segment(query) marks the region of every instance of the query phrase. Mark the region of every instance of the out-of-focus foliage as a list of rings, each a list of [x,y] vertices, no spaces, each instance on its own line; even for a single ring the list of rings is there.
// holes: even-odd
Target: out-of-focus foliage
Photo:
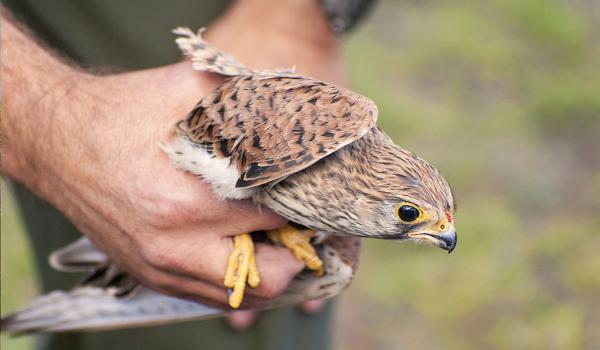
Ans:
[[[457,224],[460,244],[451,256],[431,247],[368,241],[356,280],[339,304],[336,339],[339,349],[600,349],[600,137],[600,3],[596,1],[512,0],[474,1],[382,1],[368,24],[349,40],[347,52],[354,88],[374,99],[380,107],[380,126],[400,144],[435,164],[447,177],[458,200]]]
[[[436,248],[367,240],[361,267],[352,287],[339,299],[336,320],[336,341],[338,349],[600,349],[600,104],[600,3],[596,0],[382,1],[364,27],[348,38],[347,53],[354,88],[376,101],[380,108],[380,126],[400,144],[435,164],[447,176],[458,200],[457,224],[460,244],[450,256]],[[2,218],[2,310],[24,303],[34,294],[33,277],[25,242],[17,233],[12,208],[3,195]],[[26,347],[2,337],[2,349]]]

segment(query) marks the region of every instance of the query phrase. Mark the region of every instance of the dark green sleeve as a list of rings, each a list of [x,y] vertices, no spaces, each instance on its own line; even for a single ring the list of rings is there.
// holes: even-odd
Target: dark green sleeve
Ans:
[[[84,65],[91,67],[114,66],[126,69],[139,69],[172,63],[182,58],[173,42],[174,36],[170,30],[183,25],[195,29],[208,24],[210,20],[222,12],[229,1],[164,0],[7,0],[3,2],[17,18],[35,32],[37,36],[49,45]]]
[[[7,0],[3,3],[45,43],[83,65],[93,69],[104,69],[111,67],[122,69],[138,69],[176,62],[181,58],[169,30],[181,25],[197,28],[206,25],[226,7],[228,1],[169,0]],[[173,350],[198,349],[326,349],[330,347],[330,321],[331,307],[317,316],[306,316],[294,308],[280,309],[262,313],[259,320],[251,330],[241,333],[233,332],[221,319],[198,322],[190,322],[166,326],[93,333],[73,333],[50,336],[41,336],[37,338],[39,348],[56,350],[91,349],[107,350],[112,349],[168,349]],[[16,192],[31,241],[40,275],[42,290],[68,289],[77,277],[51,271],[46,260],[49,252],[68,243],[80,235],[77,231],[61,213],[20,186],[15,186]]]

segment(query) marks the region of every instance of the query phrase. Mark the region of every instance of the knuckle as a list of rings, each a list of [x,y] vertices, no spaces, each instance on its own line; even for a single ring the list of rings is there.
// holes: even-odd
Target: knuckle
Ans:
[[[148,207],[149,223],[156,228],[170,228],[186,220],[189,216],[186,209],[179,203],[172,201],[163,201],[165,202],[154,203]]]
[[[177,247],[175,247],[164,239],[155,239],[148,242],[146,242],[140,250],[140,253],[145,262],[154,267],[165,271],[182,272],[187,272],[188,266],[185,257],[181,256],[181,254],[175,251]]]
[[[160,196],[146,196],[139,202],[143,209],[147,213],[148,223],[153,227],[161,229],[171,228],[185,222],[189,222],[194,216],[195,211],[193,203],[191,203],[185,198],[171,194],[172,195]]]
[[[168,264],[171,257],[161,244],[154,240],[146,242],[140,247],[140,254],[146,263],[152,266],[159,267],[164,267]]]

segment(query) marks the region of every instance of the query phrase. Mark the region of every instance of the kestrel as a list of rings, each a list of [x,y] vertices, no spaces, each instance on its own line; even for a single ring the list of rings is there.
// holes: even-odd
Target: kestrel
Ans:
[[[176,139],[164,148],[177,166],[206,180],[221,198],[234,199],[252,198],[256,203],[266,206],[295,224],[267,233],[272,240],[290,248],[298,259],[303,260],[308,268],[321,274],[322,262],[309,242],[318,232],[320,237],[334,234],[400,240],[408,239],[431,242],[449,251],[453,250],[457,242],[453,219],[454,205],[451,189],[443,176],[429,163],[396,145],[385,133],[375,126],[378,112],[375,102],[352,91],[289,71],[257,71],[248,68],[218,50],[202,39],[200,30],[197,35],[187,28],[177,28],[174,33],[181,35],[176,42],[185,55],[190,57],[195,70],[214,72],[228,77],[221,85],[203,98],[184,120],[176,124]],[[235,250],[231,255],[224,281],[225,286],[233,289],[229,301],[232,308],[239,308],[246,284],[256,288],[260,280],[254,260],[252,240],[248,232],[235,237]]]
[[[335,295],[350,283],[357,266],[360,237],[428,242],[450,252],[455,248],[457,240],[453,217],[455,208],[452,192],[444,177],[426,161],[396,145],[383,131],[376,127],[377,107],[371,100],[352,91],[286,70],[261,71],[249,69],[203,40],[200,31],[196,34],[185,27],[173,31],[180,36],[176,42],[185,55],[190,57],[195,70],[214,72],[227,77],[223,83],[202,99],[186,118],[176,125],[173,139],[162,147],[178,167],[198,176],[211,185],[221,199],[251,199],[288,219],[291,223],[280,229],[266,232],[271,240],[292,250],[295,256],[306,264],[307,269],[293,280],[286,292],[263,307],[271,307]],[[92,272],[89,278],[71,292],[56,291],[40,298],[18,312],[2,319],[2,329],[13,332],[58,331],[123,327],[220,316],[227,311],[159,294],[144,287],[113,264],[88,241],[84,238],[53,254],[50,260],[53,267],[63,271],[88,270]],[[241,305],[246,285],[255,287],[260,283],[259,270],[254,258],[254,244],[249,232],[241,232],[234,238],[234,249],[229,259],[223,285],[231,290],[229,305],[235,309]]]

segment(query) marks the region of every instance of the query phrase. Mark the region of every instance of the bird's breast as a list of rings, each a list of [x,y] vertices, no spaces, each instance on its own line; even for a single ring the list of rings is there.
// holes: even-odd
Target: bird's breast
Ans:
[[[349,209],[354,201],[353,193],[347,174],[339,171],[339,158],[333,154],[302,171],[292,175],[271,186],[266,187],[254,194],[255,201],[268,207],[289,220],[319,231],[332,234],[337,234],[355,231],[354,223],[359,219]]]

